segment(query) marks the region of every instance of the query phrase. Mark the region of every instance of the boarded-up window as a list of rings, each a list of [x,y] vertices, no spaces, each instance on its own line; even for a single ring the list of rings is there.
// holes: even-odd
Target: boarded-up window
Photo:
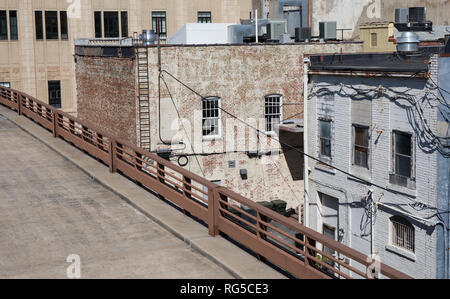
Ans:
[[[353,124],[357,124],[361,125],[370,126],[372,122],[372,113],[371,100],[364,98],[358,98],[354,97],[356,98],[352,98],[351,105],[351,120]]]

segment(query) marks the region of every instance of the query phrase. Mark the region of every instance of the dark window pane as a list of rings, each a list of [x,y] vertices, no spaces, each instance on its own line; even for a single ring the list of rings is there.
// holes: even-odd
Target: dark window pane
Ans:
[[[164,12],[152,12],[152,29],[157,33],[158,33],[158,29],[161,36],[164,37],[167,35],[167,31],[166,17],[166,13]]]
[[[367,128],[355,127],[355,144],[364,147],[368,147],[369,141],[369,137],[368,130]]]
[[[369,145],[369,132],[368,128],[361,127],[357,126],[354,126],[354,164],[360,166],[368,168]]]
[[[50,105],[56,108],[61,108],[61,86],[60,81],[49,81],[48,83],[49,101],[49,105]]]
[[[107,38],[116,38],[120,37],[119,32],[119,25],[118,12],[104,12],[104,37]]]
[[[7,12],[5,11],[0,11],[0,40],[8,40],[7,19]]]
[[[47,40],[51,40],[58,39],[58,15],[56,11],[45,11],[45,18],[46,38]]]
[[[320,137],[320,152],[321,156],[331,157],[331,122],[329,121],[319,121],[319,127],[320,133],[319,131]]]
[[[95,30],[95,38],[102,38],[102,29],[101,12],[96,11],[98,12],[94,12],[94,16]]]
[[[127,12],[121,12],[121,25],[122,37],[128,37],[128,16]]]
[[[368,154],[367,150],[359,148],[356,148],[355,151],[355,165],[357,165],[368,168]]]
[[[211,12],[198,12],[198,23],[211,23]]]
[[[395,160],[395,173],[402,176],[407,177],[411,177],[411,158],[406,156],[398,155],[396,155]]]
[[[60,11],[60,17],[61,35],[61,39],[66,40],[68,39],[68,30],[67,15],[66,11]]]
[[[11,11],[9,12],[10,22],[10,39],[13,40],[18,40],[18,26],[17,15],[17,11]]]
[[[396,133],[395,136],[395,145],[396,153],[406,155],[411,156],[411,136],[409,135],[398,133]]]
[[[331,123],[328,121],[320,121],[320,137],[323,138],[328,138],[328,140],[331,136]]]
[[[36,39],[38,40],[42,40],[43,38],[43,20],[42,11],[35,11],[35,19],[36,35]]]
[[[321,139],[321,154],[322,156],[331,157],[331,140],[327,139]]]

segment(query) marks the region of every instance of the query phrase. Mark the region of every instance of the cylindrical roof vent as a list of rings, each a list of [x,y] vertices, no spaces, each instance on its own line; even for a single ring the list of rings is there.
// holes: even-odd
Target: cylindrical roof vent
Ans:
[[[142,40],[144,45],[150,45],[155,44],[156,39],[157,41],[157,36],[153,30],[143,30],[143,33],[139,36],[141,40]]]
[[[411,53],[418,52],[419,50],[419,39],[417,35],[413,32],[407,31],[408,32],[403,32],[400,38],[398,38],[397,43],[397,51],[403,53]]]

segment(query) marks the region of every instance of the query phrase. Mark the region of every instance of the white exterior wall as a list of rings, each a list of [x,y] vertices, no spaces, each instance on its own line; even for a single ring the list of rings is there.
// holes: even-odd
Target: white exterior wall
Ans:
[[[409,213],[425,218],[435,213],[431,209],[426,209],[420,212],[408,205],[418,201],[432,207],[436,207],[437,161],[437,152],[428,153],[419,146],[416,133],[408,120],[407,106],[400,106],[395,103],[406,104],[404,100],[392,101],[385,96],[371,98],[372,122],[370,129],[370,171],[362,172],[352,166],[352,137],[351,100],[349,95],[355,92],[343,86],[341,94],[335,94],[334,105],[327,105],[327,114],[332,115],[332,165],[373,183],[403,193],[397,194],[360,183],[345,174],[323,166],[310,159],[309,164],[311,171],[309,178],[310,227],[322,233],[323,220],[321,216],[322,209],[318,195],[319,192],[338,198],[339,202],[339,220],[337,231],[343,228],[342,243],[366,254],[371,255],[370,221],[364,233],[361,227],[362,218],[365,214],[361,204],[370,188],[374,189],[373,200],[391,204]],[[435,278],[436,266],[436,233],[432,224],[419,222],[406,217],[415,227],[415,254],[407,254],[400,249],[393,252],[387,249],[390,242],[390,218],[394,215],[402,215],[388,208],[380,206],[376,213],[375,230],[375,252],[379,254],[380,261],[416,278]],[[424,87],[428,82],[424,79],[364,78],[359,77],[327,76],[312,75],[310,87],[313,92],[325,87],[334,92],[341,90],[341,83],[345,86],[352,86],[362,89],[374,89],[381,85],[399,91],[406,91],[420,99],[426,95]],[[393,130],[413,133],[415,152],[416,189],[413,190],[389,183],[389,175],[391,171],[391,135]],[[308,102],[309,153],[318,157],[319,149],[318,118],[323,112],[324,106],[320,104],[321,96],[313,96]],[[424,115],[432,131],[436,132],[437,110],[423,103]],[[433,59],[432,76],[436,79],[437,60]],[[383,131],[379,137],[377,130]]]

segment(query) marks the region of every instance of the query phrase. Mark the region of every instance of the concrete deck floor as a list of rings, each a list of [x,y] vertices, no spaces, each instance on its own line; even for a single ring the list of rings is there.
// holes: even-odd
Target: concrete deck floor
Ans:
[[[231,274],[208,259],[150,219],[139,212],[112,192],[93,180],[78,168],[29,135],[14,124],[0,115],[0,278],[66,278],[66,270],[71,264],[65,261],[70,254],[78,254],[81,259],[81,278],[232,278]]]

